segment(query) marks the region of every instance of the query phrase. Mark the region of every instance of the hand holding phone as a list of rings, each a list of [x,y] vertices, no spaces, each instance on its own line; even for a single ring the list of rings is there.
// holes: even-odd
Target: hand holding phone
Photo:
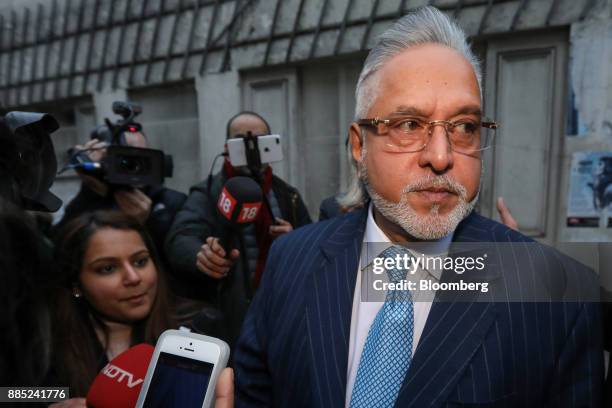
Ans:
[[[154,408],[158,407],[171,408],[207,408],[212,407],[215,400],[215,388],[222,371],[226,366],[229,355],[229,346],[222,340],[189,332],[174,330],[167,330],[160,336],[152,358],[138,399],[137,408]],[[227,386],[227,376],[232,374],[225,374],[221,389]],[[221,403],[227,403],[227,399],[220,398]]]
[[[234,408],[234,377],[232,368],[224,368],[219,378],[216,389],[215,402],[214,408]]]

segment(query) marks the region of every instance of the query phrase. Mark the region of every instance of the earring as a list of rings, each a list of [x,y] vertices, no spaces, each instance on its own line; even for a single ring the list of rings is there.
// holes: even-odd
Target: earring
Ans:
[[[73,297],[77,299],[81,297],[82,295],[80,291],[75,287],[74,289],[73,287],[72,293]]]

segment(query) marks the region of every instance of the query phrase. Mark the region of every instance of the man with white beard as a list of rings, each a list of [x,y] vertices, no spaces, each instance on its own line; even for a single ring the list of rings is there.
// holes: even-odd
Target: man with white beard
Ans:
[[[491,133],[498,125],[483,118],[480,67],[461,28],[434,7],[424,7],[404,16],[382,35],[367,57],[357,85],[355,121],[350,125],[349,138],[355,173],[348,192],[338,201],[346,208],[360,208],[369,195],[371,204],[340,217],[297,230],[276,241],[269,255],[262,284],[249,310],[234,355],[236,406],[330,407],[406,407],[483,406],[491,407],[600,406],[603,377],[603,360],[598,305],[590,301],[561,302],[554,296],[576,283],[597,293],[597,283],[593,272],[580,265],[559,261],[560,255],[513,230],[475,213],[482,170],[482,150],[491,147]],[[403,259],[403,255],[416,256],[424,243],[429,254],[448,254],[458,242],[494,243],[515,241],[535,255],[506,262],[508,253],[498,253],[502,262],[487,262],[482,274],[492,282],[515,282],[504,301],[465,290],[450,298],[438,290],[434,298],[421,298],[411,290],[387,291],[376,301],[368,301],[371,264],[374,258]],[[525,303],[521,283],[533,278],[555,283],[543,303],[537,295]],[[396,283],[406,279],[406,269],[391,266],[386,269],[389,282]],[[443,282],[453,281],[457,271],[422,271]]]

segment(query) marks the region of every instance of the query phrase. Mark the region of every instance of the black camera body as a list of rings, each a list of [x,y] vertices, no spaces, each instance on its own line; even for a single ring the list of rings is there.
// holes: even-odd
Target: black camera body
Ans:
[[[163,184],[166,173],[163,172],[167,169],[166,157],[161,150],[134,147],[119,145],[110,145],[107,150],[107,155],[104,162],[105,181],[111,184],[118,185],[141,186],[154,186]]]
[[[105,119],[105,125],[100,126],[92,132],[91,139],[97,139],[108,144],[106,156],[101,163],[93,163],[85,152],[78,152],[71,156],[70,163],[72,167],[85,174],[92,175],[110,185],[119,187],[126,186],[158,186],[163,184],[166,177],[172,177],[173,169],[172,157],[164,154],[161,150],[128,146],[126,139],[126,134],[140,132],[143,127],[133,119],[142,112],[141,107],[132,103],[116,101],[112,105],[113,112],[123,117],[113,124],[109,119]]]

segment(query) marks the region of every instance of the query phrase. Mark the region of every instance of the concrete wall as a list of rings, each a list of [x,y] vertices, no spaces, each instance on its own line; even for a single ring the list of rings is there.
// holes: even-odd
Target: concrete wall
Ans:
[[[136,120],[143,125],[143,130],[147,136],[150,148],[162,149],[165,153],[173,156],[174,168],[173,177],[165,180],[165,186],[181,191],[188,192],[189,188],[200,180],[200,168],[199,147],[200,143],[197,95],[194,83],[190,81],[186,83],[163,88],[155,88],[131,91],[128,95],[129,100],[139,104],[143,107],[143,112]]]
[[[192,79],[207,72],[220,72],[230,69],[238,70],[305,61],[315,58],[345,55],[367,49],[374,43],[376,36],[409,9],[431,3],[457,18],[469,35],[478,36],[533,29],[564,26],[601,12],[609,0],[542,0],[527,2],[519,0],[488,1],[484,0],[457,1],[389,0],[374,2],[367,0],[305,0],[301,9],[299,0],[254,0],[250,1],[222,0],[216,8],[215,2],[200,0],[133,0],[59,0],[35,3],[29,2],[6,3],[0,12],[0,106],[12,107],[85,95],[108,89],[126,89]]]

